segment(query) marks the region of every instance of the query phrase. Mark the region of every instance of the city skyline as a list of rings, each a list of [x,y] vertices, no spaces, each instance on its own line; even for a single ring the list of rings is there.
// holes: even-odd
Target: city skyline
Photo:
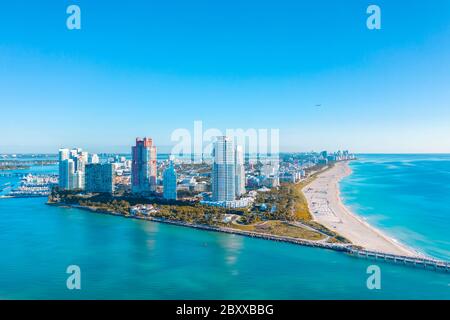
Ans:
[[[338,301],[331,312],[344,311],[342,301],[393,301],[450,300],[450,5],[450,1],[334,0],[171,0],[88,1],[16,0],[2,3],[0,13],[0,268],[0,300],[61,301],[145,301],[147,312],[181,318],[220,318],[245,316],[277,318],[300,312],[302,301]]]
[[[404,4],[377,0],[382,12],[382,29],[373,31],[366,28],[367,4],[354,0],[341,4],[323,0],[308,4],[293,1],[248,3],[228,2],[226,6],[196,0],[188,6],[180,1],[170,4],[137,2],[130,6],[103,2],[78,1],[83,19],[81,30],[66,30],[66,4],[32,1],[5,4],[0,14],[0,104],[2,108],[2,135],[0,139],[0,153],[50,152],[64,145],[81,145],[96,152],[127,152],[130,137],[149,135],[169,149],[171,132],[179,128],[192,129],[193,121],[202,120],[207,128],[280,128],[280,152],[350,149],[357,153],[449,153],[450,149],[448,120],[450,116],[448,87],[450,59],[450,3],[442,0],[423,6],[419,2]],[[76,110],[78,117],[67,117],[68,110]],[[136,114],[149,121],[131,121]]]

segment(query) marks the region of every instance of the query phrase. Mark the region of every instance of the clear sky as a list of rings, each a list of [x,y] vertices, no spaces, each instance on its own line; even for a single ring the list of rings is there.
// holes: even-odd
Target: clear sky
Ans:
[[[152,136],[157,145],[170,145],[170,133],[177,128],[192,129],[194,120],[202,120],[204,128],[280,128],[281,150],[294,151],[349,149],[356,152],[450,152],[450,0],[375,0],[371,1],[357,0],[200,0],[128,1],[84,0],[17,0],[0,3],[0,152],[55,152],[62,146],[78,146],[93,152],[128,151],[136,136]],[[75,3],[81,7],[82,30],[68,30],[66,26],[66,7]],[[382,30],[368,30],[366,8],[371,4],[380,5],[382,15]]]

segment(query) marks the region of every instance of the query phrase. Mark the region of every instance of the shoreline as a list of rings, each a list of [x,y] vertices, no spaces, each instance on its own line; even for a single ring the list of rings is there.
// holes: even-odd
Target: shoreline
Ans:
[[[351,244],[327,243],[312,240],[302,239],[291,237],[258,232],[242,230],[228,227],[192,223],[149,216],[124,215],[120,213],[103,210],[85,206],[60,203],[45,203],[47,205],[65,208],[71,208],[83,210],[99,214],[104,214],[114,216],[118,216],[123,218],[154,222],[167,224],[184,227],[207,231],[224,233],[262,239],[288,243],[312,247],[316,247],[341,252],[351,252],[350,249],[354,249]]]
[[[346,254],[353,257],[367,259],[382,260],[387,263],[400,264],[404,266],[418,267],[422,267],[429,270],[450,272],[450,263],[445,261],[430,258],[423,256],[413,256],[401,254],[393,254],[376,251],[367,250],[366,248],[360,249],[351,244],[324,243],[316,241],[276,235],[250,231],[246,231],[222,226],[212,226],[201,224],[197,224],[148,216],[142,216],[124,215],[120,213],[103,210],[85,206],[54,203],[46,203],[46,205],[54,206],[71,209],[70,208],[78,209],[104,215],[118,216],[122,218],[160,223],[199,230],[205,231],[222,233],[232,235],[236,235],[250,238],[280,242],[307,247],[314,248],[326,249]]]
[[[412,257],[418,257],[423,258],[427,256],[403,244],[371,225],[360,216],[353,212],[343,203],[339,186],[339,182],[352,173],[347,161],[336,163],[334,167],[320,174],[310,183],[302,189],[307,200],[309,209],[314,220],[348,239],[355,245],[360,246],[367,250]]]

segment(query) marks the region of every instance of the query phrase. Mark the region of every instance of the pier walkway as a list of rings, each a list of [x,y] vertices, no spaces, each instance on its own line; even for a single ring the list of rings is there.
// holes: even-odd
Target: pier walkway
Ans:
[[[433,269],[439,271],[450,272],[450,262],[443,261],[435,259],[423,257],[415,257],[396,255],[373,251],[358,249],[351,248],[347,248],[347,254],[353,255],[357,257],[384,261],[424,268],[427,269]]]

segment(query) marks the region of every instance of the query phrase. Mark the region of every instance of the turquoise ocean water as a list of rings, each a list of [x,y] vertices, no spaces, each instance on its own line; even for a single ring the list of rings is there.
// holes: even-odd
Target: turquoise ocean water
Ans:
[[[425,298],[450,299],[450,275],[448,274],[377,262],[382,271],[381,290],[368,290],[366,284],[366,268],[375,262],[351,257],[337,252],[198,230],[91,213],[79,210],[44,206],[45,199],[0,199],[0,299],[81,299],[263,299],[412,299]],[[449,206],[450,156],[363,156],[351,165],[354,173],[342,182],[342,191],[346,203],[363,216],[396,238],[429,254],[439,257],[448,257],[449,243]],[[80,291],[66,289],[66,267],[73,264],[80,265],[82,286]],[[424,201],[429,201],[433,206],[426,206]],[[6,179],[0,178],[1,186]]]
[[[341,182],[341,194],[345,204],[373,225],[381,229],[397,240],[430,256],[450,261],[450,155],[360,155],[358,161],[351,162],[352,174]]]

